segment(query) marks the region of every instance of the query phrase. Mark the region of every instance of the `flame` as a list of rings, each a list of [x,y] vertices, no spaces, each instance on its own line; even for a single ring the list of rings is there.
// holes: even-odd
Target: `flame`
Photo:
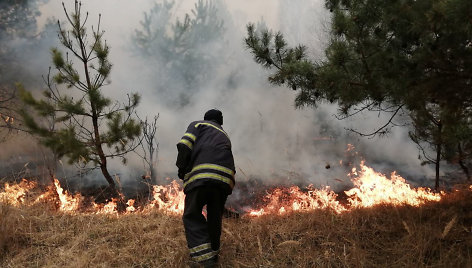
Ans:
[[[27,181],[26,179],[22,179],[21,183],[10,185],[9,183],[5,183],[4,186],[3,192],[0,192],[0,200],[4,201],[16,206],[20,205],[24,203],[26,198],[29,191],[37,186],[37,183],[33,181]]]
[[[104,204],[98,204],[94,202],[92,204],[94,209],[93,213],[98,214],[118,214],[118,199],[116,198],[112,198],[111,201],[108,202]]]
[[[414,206],[418,206],[422,204],[426,201],[438,201],[442,198],[440,193],[434,193],[428,188],[421,188],[414,189],[407,183],[405,179],[393,172],[390,179],[380,173],[376,172],[371,168],[366,166],[362,161],[359,176],[351,179],[355,187],[350,190],[345,192],[348,197],[349,195],[349,202],[351,207],[369,207],[380,204],[388,204],[399,205],[406,204]],[[351,175],[357,175],[357,171],[354,167]]]
[[[54,184],[56,192],[59,198],[59,205],[60,205],[59,209],[62,211],[77,211],[83,198],[79,193],[72,195],[70,194],[66,191],[60,186],[60,182],[55,177],[54,180]]]
[[[27,196],[32,195],[31,190],[38,187],[38,183],[24,179],[20,183],[14,184],[5,183],[3,191],[0,194],[0,200],[11,204],[15,206],[36,204],[42,202],[55,204],[58,211],[69,213],[109,214],[113,214],[117,215],[119,212],[119,204],[125,200],[124,195],[119,198],[113,198],[106,203],[97,203],[92,201],[87,204],[86,198],[79,193],[72,194],[62,188],[58,179],[53,178],[53,185],[47,186],[46,191],[36,196],[33,202],[27,203]],[[180,185],[176,181],[172,181],[171,184],[164,186],[153,186],[153,190],[152,194],[153,198],[148,204],[140,209],[135,206],[135,199],[127,199],[123,213],[131,213],[141,211],[159,210],[165,213],[174,214],[183,214],[185,196]]]
[[[419,206],[429,201],[440,201],[445,192],[435,193],[428,188],[413,188],[405,179],[393,172],[388,179],[386,175],[375,171],[361,162],[359,169],[353,169],[349,175],[353,184],[353,188],[344,192],[347,198],[343,204],[339,201],[339,196],[328,187],[318,189],[311,185],[303,189],[297,186],[285,187],[278,187],[270,190],[262,199],[262,206],[247,210],[247,215],[255,217],[270,214],[281,215],[294,212],[301,212],[322,209],[332,210],[336,213],[342,213],[353,209],[369,207],[381,204]],[[34,199],[34,189],[38,188],[38,183],[24,179],[16,184],[5,183],[4,188],[0,195],[0,201],[8,202],[16,206],[34,204],[41,202],[54,203],[58,211],[66,213],[81,213],[118,215],[122,213],[144,213],[157,210],[168,214],[183,215],[185,196],[179,183],[174,180],[168,185],[154,185],[152,189],[152,199],[145,205],[136,206],[136,200],[130,199],[125,201],[125,197],[114,198],[106,203],[97,203],[90,201],[79,193],[73,194],[62,188],[59,181],[54,177],[54,183],[47,187],[46,191],[39,194]],[[466,188],[472,192],[472,184]]]
[[[127,204],[127,206],[126,211],[128,212],[132,212],[136,211],[136,208],[134,206],[135,200],[133,199],[129,199],[126,204]]]
[[[10,116],[6,115],[0,113],[0,116],[4,121],[7,125],[12,125],[14,122],[14,118]]]
[[[375,171],[361,162],[359,171],[353,169],[351,175],[354,188],[344,192],[348,197],[348,203],[344,206],[337,201],[337,194],[327,188],[319,190],[309,186],[305,192],[294,186],[287,189],[281,188],[276,188],[266,195],[263,199],[267,202],[262,208],[248,211],[249,216],[259,216],[267,214],[282,214],[295,211],[309,211],[317,209],[331,209],[337,213],[341,213],[356,208],[370,207],[381,204],[401,205],[406,204],[414,206],[419,206],[427,201],[439,201],[444,193],[434,193],[428,188],[413,188],[407,183],[405,179],[393,172],[390,180],[384,175]]]
[[[150,204],[150,208],[156,208],[162,211],[172,214],[183,214],[184,208],[184,204],[185,196],[179,184],[175,180],[171,182],[171,184],[166,186],[154,185],[153,188],[153,196],[154,200]]]
[[[355,146],[351,144],[347,144],[347,149],[346,147],[345,153],[354,151],[355,147]]]
[[[302,191],[298,186],[294,186],[287,188],[276,188],[264,197],[264,201],[269,202],[262,209],[249,211],[249,216],[259,216],[267,214],[283,214],[298,211],[308,211],[318,209],[332,209],[338,213],[342,212],[346,209],[336,200],[337,195],[327,187],[323,189],[316,189],[311,185],[307,187],[307,191]]]

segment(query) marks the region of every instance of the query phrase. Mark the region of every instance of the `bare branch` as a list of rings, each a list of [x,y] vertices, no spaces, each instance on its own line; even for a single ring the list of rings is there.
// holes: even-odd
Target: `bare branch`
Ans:
[[[399,111],[403,109],[404,104],[400,104],[394,112],[393,115],[391,115],[388,121],[382,126],[373,132],[372,132],[368,134],[362,133],[358,131],[351,128],[346,129],[357,134],[361,136],[368,137],[372,137],[378,134],[383,135],[381,134],[385,134],[387,130],[386,128],[390,125],[391,125],[393,120]]]

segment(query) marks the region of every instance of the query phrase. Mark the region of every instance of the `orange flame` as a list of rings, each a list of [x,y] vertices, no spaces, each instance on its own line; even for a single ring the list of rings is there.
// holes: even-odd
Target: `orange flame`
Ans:
[[[391,175],[391,179],[389,179],[384,175],[375,171],[371,168],[364,165],[364,162],[361,163],[361,170],[358,177],[351,179],[355,187],[345,192],[349,197],[350,207],[369,207],[380,204],[388,204],[399,205],[406,204],[414,206],[418,206],[422,204],[426,201],[439,201],[441,198],[441,194],[432,192],[429,188],[421,188],[414,189],[407,183],[405,179],[393,172]],[[354,167],[352,175],[357,175],[357,171]]]
[[[6,115],[0,113],[0,116],[4,121],[7,125],[12,125],[14,122],[14,118],[10,116]]]
[[[165,186],[153,185],[153,196],[154,200],[150,204],[149,208],[156,208],[167,213],[174,214],[183,214],[185,196],[179,184],[175,180],[169,185]]]
[[[105,204],[98,204],[94,202],[92,204],[94,209],[93,213],[98,214],[118,214],[118,199],[116,198],[111,198],[113,199]]]
[[[55,190],[59,198],[59,205],[60,205],[59,209],[62,211],[77,211],[83,198],[79,193],[72,195],[70,194],[66,191],[60,186],[60,182],[55,178],[54,177],[54,182]]]
[[[276,188],[264,197],[264,200],[268,202],[262,209],[248,211],[250,216],[259,216],[267,214],[282,214],[293,211],[308,211],[318,209],[330,209],[338,213],[350,210],[354,208],[369,207],[381,204],[401,205],[406,204],[414,206],[419,206],[427,201],[439,201],[443,193],[434,193],[428,188],[413,188],[407,183],[405,179],[393,172],[390,179],[368,167],[362,162],[360,171],[353,169],[351,175],[354,188],[344,192],[348,197],[348,204],[343,206],[336,200],[337,194],[327,188],[319,190],[315,189],[311,186],[306,189],[309,191],[302,191],[296,186],[290,187],[287,191],[282,188]]]
[[[129,199],[126,204],[127,204],[127,206],[126,211],[128,212],[132,212],[136,211],[136,208],[134,206],[135,200],[133,199]]]
[[[370,207],[380,204],[403,205],[419,206],[428,201],[440,201],[444,193],[434,193],[428,188],[413,188],[400,176],[393,172],[389,179],[383,174],[376,172],[362,162],[359,170],[353,169],[350,175],[354,188],[344,192],[347,197],[345,204],[341,204],[338,200],[338,195],[328,187],[317,189],[310,185],[305,190],[295,186],[273,188],[262,200],[266,203],[258,208],[247,211],[247,216],[258,216],[270,214],[282,215],[287,213],[309,211],[320,209],[329,209],[339,214],[357,208]],[[118,204],[124,197],[120,200],[115,198],[104,204],[98,204],[92,201],[88,207],[84,205],[86,199],[80,193],[72,194],[62,188],[59,181],[54,178],[54,184],[48,187],[46,191],[34,199],[32,190],[39,185],[35,182],[24,180],[17,184],[5,183],[4,188],[0,195],[0,201],[8,202],[15,206],[33,204],[40,202],[55,202],[57,209],[62,212],[73,213],[111,214],[118,215]],[[129,199],[126,203],[124,213],[148,212],[153,210],[157,210],[168,214],[179,215],[183,214],[185,196],[179,183],[172,181],[168,186],[153,186],[152,199],[146,206],[136,207],[135,200]],[[472,185],[466,188],[472,190]],[[29,204],[28,200],[35,200]]]
[[[37,186],[37,183],[33,181],[27,181],[26,179],[22,179],[21,183],[10,185],[9,183],[5,183],[3,192],[0,192],[0,200],[4,201],[17,206],[23,204],[27,195],[29,191]]]
[[[59,180],[54,177],[54,183],[44,192],[34,198],[33,202],[28,203],[26,199],[31,193],[29,192],[38,186],[36,182],[24,180],[17,184],[4,183],[4,190],[0,193],[0,201],[7,202],[15,206],[35,204],[41,202],[54,202],[58,211],[69,213],[75,213],[79,212],[83,213],[100,214],[118,214],[118,204],[120,200],[117,198],[112,198],[112,200],[104,204],[100,203],[90,202],[88,206],[84,205],[86,199],[80,193],[72,194],[61,187]],[[180,186],[176,181],[172,181],[172,183],[166,186],[153,186],[153,200],[142,209],[142,211],[149,211],[153,209],[172,214],[183,214],[184,200],[185,196]],[[135,205],[135,199],[128,199],[123,212],[130,213],[140,210]],[[120,198],[124,201],[124,196]]]
[[[349,152],[354,151],[355,147],[355,146],[351,144],[347,144],[347,147],[345,151],[346,153]]]
[[[336,199],[337,195],[327,187],[324,189],[316,189],[311,185],[307,187],[308,192],[303,192],[299,187],[295,186],[287,188],[277,188],[265,196],[264,200],[270,202],[259,210],[248,211],[250,216],[259,216],[267,214],[283,214],[296,211],[308,211],[318,209],[332,209],[339,213],[344,211],[345,209]]]

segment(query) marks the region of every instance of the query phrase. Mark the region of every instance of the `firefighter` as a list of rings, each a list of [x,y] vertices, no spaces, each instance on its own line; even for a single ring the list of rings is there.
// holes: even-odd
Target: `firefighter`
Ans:
[[[190,124],[182,138],[177,144],[178,154],[176,163],[179,178],[183,180],[185,199],[185,205],[183,217],[183,222],[188,246],[192,260],[207,267],[213,267],[217,264],[222,226],[222,216],[226,199],[231,193],[235,183],[234,177],[235,169],[230,140],[227,134],[223,129],[223,116],[221,111],[213,109],[206,112],[202,121],[195,121]],[[207,218],[201,213],[206,204]]]

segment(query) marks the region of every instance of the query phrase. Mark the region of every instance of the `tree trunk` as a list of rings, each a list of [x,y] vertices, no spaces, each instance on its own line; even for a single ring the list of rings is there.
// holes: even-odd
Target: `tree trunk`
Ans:
[[[106,162],[105,160],[105,164],[100,164],[100,168],[102,173],[109,184],[109,185],[111,188],[115,188],[116,186],[116,185],[112,177],[109,173],[106,166]]]
[[[149,167],[150,171],[150,179],[152,183],[156,183],[156,172],[154,167],[151,163]]]
[[[99,131],[98,120],[96,116],[92,116],[93,128],[94,128],[95,144],[96,150],[98,155],[100,159],[100,168],[102,172],[102,173],[112,189],[115,189],[116,187],[115,183],[112,177],[109,173],[107,169],[107,159],[103,151],[102,145],[101,143]],[[93,109],[93,114],[95,114],[95,112]]]
[[[156,179],[157,174],[156,169],[154,162],[154,149],[153,147],[150,151],[149,167],[150,171],[150,178],[152,183],[157,183],[157,177]],[[152,144],[151,145],[152,147]]]
[[[107,160],[104,152],[103,151],[99,130],[98,120],[99,116],[94,99],[91,97],[89,98],[92,111],[92,120],[94,135],[94,142],[95,148],[100,160],[100,168],[105,178],[109,184],[109,186],[112,190],[116,191],[116,186],[114,181],[112,177],[109,173],[107,169]],[[84,71],[86,79],[88,94],[90,94],[90,92],[93,88],[90,78],[90,75],[88,69],[88,60],[87,56],[86,49],[83,39],[84,36],[81,33],[77,38],[79,42],[81,51],[81,59],[84,67]],[[80,33],[81,31],[81,26],[78,22],[77,25],[74,25],[75,30]]]

